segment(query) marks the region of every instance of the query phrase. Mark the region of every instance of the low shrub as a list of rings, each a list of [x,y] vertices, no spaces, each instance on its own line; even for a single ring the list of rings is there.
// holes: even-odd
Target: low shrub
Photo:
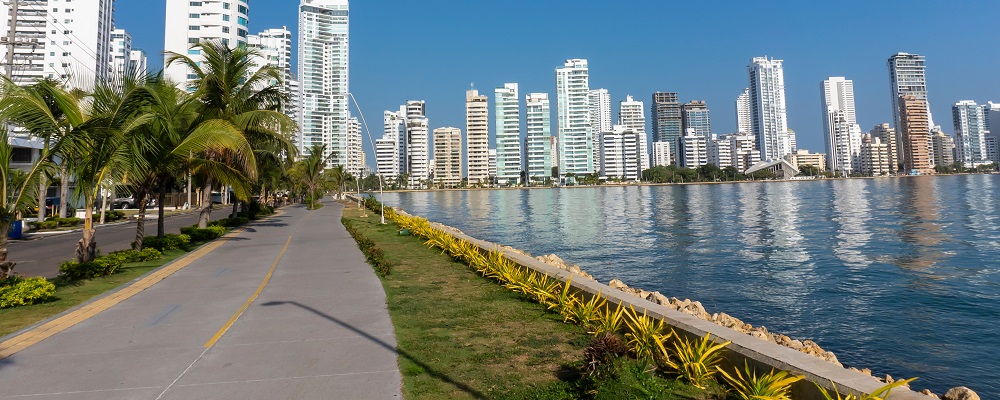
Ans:
[[[0,309],[29,305],[46,301],[52,298],[55,292],[55,285],[41,277],[29,278],[23,278],[18,276],[14,276],[6,279],[0,280]]]
[[[364,236],[351,224],[349,220],[342,218],[342,222],[346,229],[356,241],[359,247],[365,255],[367,260],[379,276],[384,277],[390,274],[392,267],[392,263],[386,259],[382,250],[377,248],[375,242]]]
[[[156,260],[160,258],[162,254],[160,251],[154,248],[146,248],[142,250],[122,250],[111,253],[104,257],[114,257],[120,259],[125,263],[142,262]]]
[[[53,218],[53,220],[57,222],[59,227],[70,227],[80,225],[83,219],[75,217],[69,217],[67,218]]]
[[[143,239],[143,248],[152,248],[161,251],[175,250],[185,248],[191,243],[191,237],[185,234],[175,235],[177,234],[166,234],[162,237],[148,236]]]
[[[54,229],[58,227],[58,221],[53,220],[49,219],[50,220],[47,220],[37,224],[37,225],[39,229],[48,230]]]
[[[208,224],[211,226],[219,226],[229,228],[234,228],[240,226],[249,222],[249,219],[245,217],[241,217],[237,216],[236,218],[226,218],[212,221]]]
[[[219,226],[209,226],[206,228],[198,228],[197,225],[194,226],[180,228],[182,234],[188,235],[193,242],[202,242],[212,240],[221,236],[226,233],[226,228]]]
[[[120,220],[125,218],[125,213],[121,211],[113,210],[105,212],[105,222],[112,222]],[[92,221],[96,222],[100,222],[100,212],[92,214]]]
[[[70,281],[74,281],[94,278],[111,275],[119,271],[125,263],[116,258],[103,256],[94,259],[93,261],[81,263],[74,261],[67,261],[60,264],[60,276]]]

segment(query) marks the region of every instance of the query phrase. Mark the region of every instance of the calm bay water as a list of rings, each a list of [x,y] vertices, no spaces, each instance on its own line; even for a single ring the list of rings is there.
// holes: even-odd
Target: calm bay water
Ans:
[[[985,398],[1000,399],[1000,270],[1000,175],[957,176],[704,185],[387,193],[385,203],[459,229],[472,236],[515,247],[537,255],[556,253],[570,263],[578,264],[604,283],[617,277],[633,287],[701,301],[710,313],[721,311],[794,338],[811,339],[836,354],[842,363],[898,378],[919,376],[914,388],[929,388],[939,394],[954,386],[969,386]]]

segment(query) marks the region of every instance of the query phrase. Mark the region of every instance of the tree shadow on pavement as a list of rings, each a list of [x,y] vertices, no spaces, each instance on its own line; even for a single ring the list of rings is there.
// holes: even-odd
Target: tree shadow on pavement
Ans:
[[[261,304],[265,306],[294,305],[308,311],[348,329],[373,342],[388,350],[392,351],[418,365],[427,373],[432,376],[455,387],[460,390],[467,393],[476,398],[487,398],[484,394],[460,382],[455,381],[450,377],[433,369],[432,367],[416,359],[407,353],[390,344],[383,341],[338,319],[306,305],[293,301],[273,301]]]

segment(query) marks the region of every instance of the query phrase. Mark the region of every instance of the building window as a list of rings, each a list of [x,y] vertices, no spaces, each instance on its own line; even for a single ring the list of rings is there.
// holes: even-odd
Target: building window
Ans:
[[[200,26],[189,26],[189,30],[200,30]]]
[[[196,13],[190,13],[189,16],[189,18],[200,18],[200,14]]]

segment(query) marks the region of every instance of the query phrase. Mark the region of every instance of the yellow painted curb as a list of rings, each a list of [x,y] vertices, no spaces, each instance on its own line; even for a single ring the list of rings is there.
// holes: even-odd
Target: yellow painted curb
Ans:
[[[140,292],[151,287],[157,283],[194,262],[222,245],[230,239],[239,235],[247,229],[243,226],[228,233],[219,239],[205,245],[193,252],[150,274],[136,282],[109,295],[43,324],[3,342],[0,342],[0,360],[4,359],[41,341],[67,329],[112,307]]]

